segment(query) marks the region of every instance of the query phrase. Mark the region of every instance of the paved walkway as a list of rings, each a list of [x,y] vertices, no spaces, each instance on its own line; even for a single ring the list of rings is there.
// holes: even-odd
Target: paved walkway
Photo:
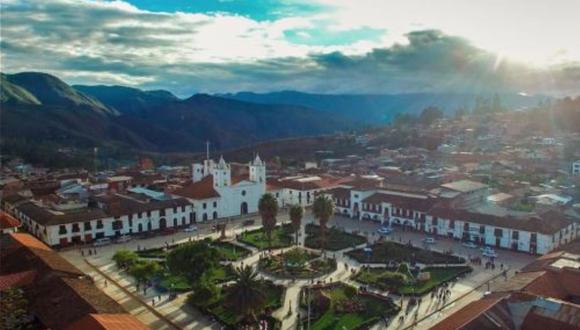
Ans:
[[[101,289],[120,303],[131,313],[153,329],[220,329],[219,325],[185,303],[188,293],[179,294],[176,299],[169,301],[166,295],[162,295],[158,301],[159,293],[150,288],[146,293],[137,291],[131,277],[119,272],[111,259],[114,253],[121,248],[126,248],[136,250],[138,246],[149,248],[184,242],[205,237],[217,238],[219,233],[212,233],[209,224],[199,225],[199,233],[179,233],[169,236],[159,236],[146,239],[137,239],[124,244],[108,246],[97,248],[98,254],[87,260],[99,269],[96,270],[85,263],[77,250],[63,252],[62,255],[82,270],[94,278]],[[427,295],[423,297],[421,306],[413,306],[406,315],[404,322],[398,322],[398,314],[388,326],[382,322],[376,325],[374,329],[404,329],[408,328],[427,329],[439,320],[468,303],[481,297],[487,289],[486,282],[499,273],[499,269],[493,272],[478,266],[473,266],[475,271],[453,285],[451,296],[445,304]],[[282,330],[295,329],[298,321],[299,301],[299,294],[302,288],[311,284],[311,280],[299,280],[279,279],[262,273],[261,276],[287,288],[282,307],[274,312],[274,316],[282,321]],[[353,268],[358,269],[361,265],[354,260],[344,256],[353,247],[338,252],[326,252],[330,256],[334,255],[337,260],[337,269],[330,274],[315,279],[315,281],[342,281],[359,288],[359,284],[349,279]],[[339,217],[335,217],[330,223],[348,232],[357,231],[366,236],[368,242],[375,242],[380,236],[374,234],[379,225],[375,223],[365,222]],[[534,257],[504,251],[500,251],[501,261],[513,269],[518,269]],[[468,253],[478,253],[473,250],[468,250],[453,240],[439,239],[436,250],[451,250],[466,257]],[[261,253],[257,248],[235,241],[231,242],[249,249],[253,253],[244,260],[232,263],[234,266],[249,265],[256,267]],[[255,226],[243,227],[242,222],[248,218],[239,219],[228,225],[227,235],[231,238],[243,231],[260,227],[260,221],[255,215]],[[404,242],[412,241],[415,246],[420,246],[424,234],[409,232],[396,232],[388,238]],[[312,214],[307,213],[300,230],[299,245],[303,247],[305,236],[305,224],[313,222]],[[400,315],[404,315],[410,298],[394,296],[394,301],[404,307]],[[271,251],[277,255],[294,247]],[[109,278],[105,288],[103,274]],[[288,221],[287,215],[282,215],[279,219]],[[388,292],[373,291],[387,296]],[[154,307],[152,303],[154,296],[157,301]],[[364,247],[365,243],[354,248]]]

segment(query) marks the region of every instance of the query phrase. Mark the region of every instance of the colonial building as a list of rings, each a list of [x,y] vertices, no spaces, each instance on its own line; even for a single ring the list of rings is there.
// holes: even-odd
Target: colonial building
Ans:
[[[578,224],[569,214],[558,210],[552,210],[541,213],[516,213],[484,212],[474,207],[485,203],[487,186],[472,182],[460,181],[456,184],[447,184],[438,189],[427,190],[419,187],[404,187],[387,183],[380,180],[358,180],[328,191],[335,203],[336,213],[360,220],[376,221],[388,226],[398,226],[404,229],[420,231],[432,235],[442,236],[467,241],[472,241],[478,244],[491,246],[536,254],[544,254],[572,240],[577,236]]]
[[[313,204],[316,194],[321,192],[338,186],[344,181],[343,179],[330,176],[316,176],[298,175],[296,176],[286,177],[275,180],[270,180],[268,183],[268,191],[276,197],[280,207],[284,207],[297,204],[305,207]]]
[[[58,210],[40,202],[31,200],[17,206],[13,209],[13,213],[16,218],[22,221],[24,228],[50,246],[64,246],[74,243],[87,243],[100,238],[110,237],[155,231],[162,231],[168,228],[175,228],[188,225],[193,221],[191,204],[184,198],[161,200],[154,200],[140,194],[118,194],[96,196],[96,205],[89,206],[76,209]]]
[[[173,195],[186,198],[193,206],[193,221],[206,221],[220,218],[236,216],[258,212],[258,201],[266,191],[266,165],[257,155],[254,160],[248,164],[246,173],[232,176],[232,168],[222,157],[217,163],[210,159],[205,160],[203,164],[192,164],[192,178],[190,183],[174,191]]]

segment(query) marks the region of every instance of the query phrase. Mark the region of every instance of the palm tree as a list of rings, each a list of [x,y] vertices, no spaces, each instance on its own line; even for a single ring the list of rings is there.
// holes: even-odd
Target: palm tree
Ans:
[[[278,210],[278,203],[275,197],[269,193],[265,193],[259,201],[259,206],[258,206],[261,218],[262,218],[262,225],[270,246],[271,246],[272,237],[272,233],[275,228],[276,224],[276,218]]]
[[[236,282],[231,286],[227,288],[227,292],[225,298],[225,302],[226,306],[233,310],[236,314],[242,316],[242,319],[248,323],[254,323],[257,319],[256,314],[263,310],[266,303],[266,297],[262,289],[262,284],[257,278],[257,274],[251,266],[246,265],[235,269],[234,271],[237,278]]]
[[[328,222],[334,213],[334,203],[331,198],[325,195],[319,195],[314,201],[313,205],[312,212],[315,218],[319,220],[321,239],[321,245],[323,251],[326,243],[326,227]]]
[[[304,213],[303,209],[300,205],[296,204],[297,205],[292,205],[289,210],[289,215],[295,235],[295,244],[298,245],[298,232],[300,229],[302,218]]]

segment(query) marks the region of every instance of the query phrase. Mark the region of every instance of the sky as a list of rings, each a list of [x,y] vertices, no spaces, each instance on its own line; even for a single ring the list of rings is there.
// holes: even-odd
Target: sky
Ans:
[[[72,84],[117,84],[149,89],[167,89],[183,97],[197,92],[218,93],[245,91],[262,92],[288,90],[322,93],[390,94],[397,93],[432,92],[485,93],[499,91],[563,96],[580,94],[580,0],[401,0],[162,0],[99,1],[95,0],[0,0],[0,56],[2,72],[40,71],[54,74]]]

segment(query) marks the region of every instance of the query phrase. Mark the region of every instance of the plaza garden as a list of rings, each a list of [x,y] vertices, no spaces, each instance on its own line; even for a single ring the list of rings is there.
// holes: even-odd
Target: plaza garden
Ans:
[[[363,236],[348,233],[332,228],[326,229],[326,241],[325,250],[336,251],[352,247],[363,244],[368,240]],[[322,244],[321,237],[320,226],[312,224],[308,224],[305,228],[306,235],[305,242],[305,246],[314,249],[322,249]]]
[[[408,295],[422,295],[447,282],[452,281],[472,271],[472,267],[466,266],[432,267],[426,267],[422,269],[416,267],[411,270],[406,263],[402,263],[397,267],[362,267],[353,277],[354,281],[385,291],[390,291],[397,294]]]
[[[237,240],[243,243],[254,247],[261,250],[272,249],[276,249],[288,247],[293,244],[293,231],[290,225],[286,224],[277,226],[272,230],[271,239],[268,238],[266,231],[262,228],[241,233]]]
[[[288,251],[275,255],[265,257],[260,259],[258,263],[258,269],[268,274],[283,278],[313,278],[322,276],[334,272],[337,267],[335,259],[321,257],[320,253],[307,251],[308,250],[297,247]]]
[[[361,263],[377,263],[386,264],[394,262],[396,263],[407,262],[414,266],[415,263],[426,264],[438,264],[442,265],[453,264],[461,264],[465,263],[465,259],[457,256],[419,248],[415,246],[388,241],[384,241],[371,245],[371,246],[350,251],[345,254]]]
[[[243,267],[236,269],[227,262],[233,259],[237,260],[249,254],[248,250],[230,243],[212,241],[208,239],[174,246],[170,248],[143,250],[138,253],[126,250],[119,250],[113,258],[118,267],[134,278],[138,287],[155,286],[158,291],[173,294],[184,292],[191,292],[187,302],[209,315],[214,317],[227,327],[233,329],[238,328],[240,324],[254,324],[259,321],[267,325],[267,329],[275,328],[280,322],[270,317],[271,312],[281,307],[283,300],[285,288],[268,281],[258,280],[251,267]],[[236,301],[240,295],[254,298],[245,302]],[[251,294],[244,295],[245,290]],[[247,308],[238,306],[252,306]]]
[[[370,327],[383,319],[390,319],[400,311],[399,307],[393,303],[391,299],[365,292],[359,292],[355,287],[342,283],[334,283],[328,285],[302,289],[300,299],[300,305],[302,309],[307,310],[310,304],[311,317],[310,317],[311,329],[321,330],[324,329],[361,329]],[[302,328],[306,328],[307,318],[302,320]]]

